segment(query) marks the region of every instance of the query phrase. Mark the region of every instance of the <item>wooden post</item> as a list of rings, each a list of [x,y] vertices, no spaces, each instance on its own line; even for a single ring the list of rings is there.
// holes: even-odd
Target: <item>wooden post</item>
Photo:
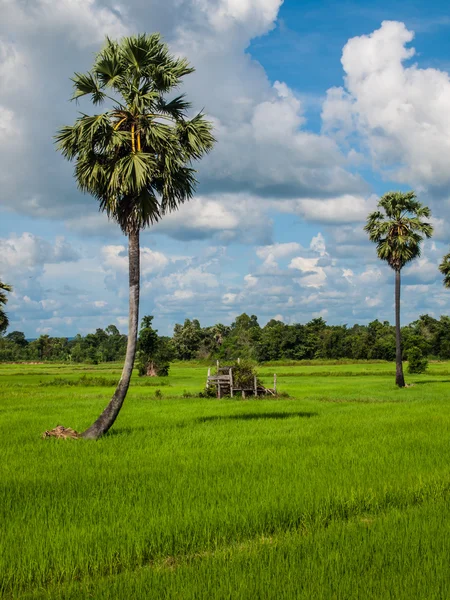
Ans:
[[[232,368],[229,369],[230,387],[230,397],[233,398],[233,381],[232,372]]]
[[[242,390],[242,398],[245,399],[246,398],[245,391],[246,390]]]
[[[217,360],[216,362],[217,372],[217,376],[219,373],[219,360]]]
[[[255,375],[254,380],[254,394],[256,398],[258,396],[257,383],[257,378]]]
[[[238,364],[240,364],[240,356],[237,360]]]
[[[274,374],[274,391],[276,395],[277,389],[277,376],[278,375]]]
[[[206,389],[209,389],[209,380],[211,369],[212,368],[208,368],[207,379],[206,385]]]
[[[218,394],[217,396],[220,400],[221,396],[221,390],[220,381],[218,381],[217,384],[218,390]]]

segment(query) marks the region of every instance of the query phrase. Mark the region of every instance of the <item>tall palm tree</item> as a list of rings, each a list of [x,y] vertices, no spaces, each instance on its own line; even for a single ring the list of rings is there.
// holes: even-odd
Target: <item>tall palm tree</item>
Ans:
[[[364,230],[369,234],[369,239],[377,244],[377,253],[379,258],[386,261],[395,272],[395,316],[396,338],[396,383],[400,388],[405,386],[403,371],[400,324],[400,303],[401,269],[421,254],[421,243],[425,237],[430,238],[433,232],[433,226],[422,219],[431,217],[431,210],[417,201],[414,191],[405,193],[399,192],[389,192],[382,197],[378,203],[379,210],[369,214]]]
[[[449,288],[450,288],[450,253],[443,257],[442,261],[439,267],[440,272],[444,275],[443,283],[444,287]]]
[[[74,88],[73,100],[89,95],[94,105],[108,105],[109,109],[102,113],[93,115],[82,114],[72,126],[63,127],[56,136],[58,147],[66,159],[75,161],[75,176],[79,189],[92,195],[98,200],[100,209],[118,224],[128,239],[129,269],[129,330],[126,356],[121,378],[112,399],[98,419],[81,436],[96,440],[110,429],[122,407],[129,385],[135,358],[138,324],[140,273],[140,256],[139,235],[141,230],[156,222],[167,213],[178,209],[181,204],[192,198],[196,183],[192,162],[199,159],[213,147],[212,124],[200,113],[188,119],[189,104],[183,94],[166,99],[180,84],[184,76],[195,71],[185,59],[172,56],[158,34],[124,37],[118,41],[108,39],[95,60],[92,69],[84,74],[76,73],[73,78]]]
[[[11,286],[0,281],[0,334],[2,334],[7,328],[9,324],[8,318],[2,307],[5,306],[8,300],[6,293],[13,291]]]

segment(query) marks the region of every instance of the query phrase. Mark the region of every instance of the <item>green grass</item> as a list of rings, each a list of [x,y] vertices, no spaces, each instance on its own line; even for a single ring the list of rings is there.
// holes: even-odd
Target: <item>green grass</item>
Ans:
[[[394,385],[395,368],[391,363],[272,365],[261,368],[262,380],[269,384],[277,370],[279,390],[288,392],[292,398],[243,400],[183,398],[183,393],[196,393],[205,386],[206,366],[179,363],[172,367],[170,377],[152,381],[136,379],[113,431],[98,442],[41,440],[40,433],[61,423],[81,431],[98,415],[111,395],[110,383],[120,376],[120,365],[79,366],[69,365],[0,365],[0,534],[0,594],[7,598],[308,598],[401,598],[410,599],[447,598],[450,594],[450,363],[431,364],[428,374],[406,377],[413,386],[399,391]],[[160,387],[163,399],[154,398]]]

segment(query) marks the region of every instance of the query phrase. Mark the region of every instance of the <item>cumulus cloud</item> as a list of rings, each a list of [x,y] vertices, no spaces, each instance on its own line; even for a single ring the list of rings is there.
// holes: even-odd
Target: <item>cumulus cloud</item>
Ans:
[[[0,268],[15,279],[18,273],[25,271],[32,271],[37,267],[42,267],[47,263],[59,263],[75,261],[79,258],[79,253],[62,237],[58,237],[53,244],[42,238],[30,233],[24,233],[20,236],[12,235],[7,238],[0,239],[0,251],[1,259]]]
[[[408,46],[415,36],[402,22],[384,21],[379,29],[368,35],[364,35],[350,39],[345,46],[342,55],[342,63],[345,74],[345,88],[332,88],[328,92],[322,115],[326,129],[349,133],[356,130],[367,146],[374,162],[390,179],[418,186],[436,187],[448,185],[450,178],[447,159],[450,149],[450,121],[448,117],[448,108],[450,101],[450,78],[447,72],[431,68],[421,68],[416,64],[410,64],[410,60],[415,56],[415,49]]]
[[[17,30],[31,34],[59,31],[67,35],[71,41],[82,47],[91,45],[102,41],[107,34],[113,37],[126,35],[129,31],[123,19],[125,10],[120,4],[115,4],[113,9],[101,5],[95,0],[60,0],[56,3],[51,0],[37,0],[31,5],[21,3],[15,0],[4,0],[2,11],[6,22]]]
[[[259,258],[264,259],[262,267],[263,270],[273,270],[278,268],[278,260],[289,257],[302,249],[301,245],[295,242],[290,242],[288,243],[278,243],[257,248],[256,253]]]
[[[308,221],[327,224],[343,224],[361,222],[366,219],[368,213],[375,208],[376,202],[376,198],[372,195],[367,198],[360,195],[343,194],[345,195],[335,197],[309,198],[309,197],[283,201],[278,203],[278,207],[281,212],[287,212],[297,214]]]
[[[303,127],[305,122],[301,103],[284,83],[276,82],[272,88],[266,87],[263,97],[268,96],[267,100],[249,97],[245,101],[246,111],[241,117],[230,119],[228,114],[217,118],[216,125],[217,147],[205,160],[200,170],[202,177],[202,189],[231,191],[242,190],[264,197],[281,198],[331,197],[337,194],[365,192],[366,186],[360,177],[347,171],[345,167],[345,158],[334,141],[329,137],[312,133]]]
[[[181,241],[198,240],[210,238],[215,238],[222,243],[229,243],[237,240],[247,244],[266,243],[272,240],[272,222],[266,213],[266,206],[255,198],[245,194],[231,194],[217,194],[207,197],[199,196],[180,207],[178,211],[166,215],[163,220],[152,228],[153,232],[167,235]]]
[[[128,251],[126,247],[121,245],[108,245],[102,247],[101,251],[103,260],[104,269],[123,274],[128,274]],[[147,247],[142,247],[140,256],[141,274],[144,277],[151,274],[162,271],[170,261],[162,252],[154,251]]]
[[[323,268],[318,265],[319,259],[317,258],[312,258],[296,257],[290,262],[289,266],[291,269],[295,269],[301,272],[302,276],[298,281],[303,285],[307,287],[319,287],[324,285],[327,276]]]

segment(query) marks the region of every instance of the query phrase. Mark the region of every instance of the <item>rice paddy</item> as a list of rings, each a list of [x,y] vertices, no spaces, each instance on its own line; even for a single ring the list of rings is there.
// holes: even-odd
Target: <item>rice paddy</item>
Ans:
[[[450,596],[450,363],[431,364],[428,374],[407,377],[410,388],[396,389],[393,363],[273,365],[259,369],[267,386],[277,371],[279,389],[290,396],[273,399],[204,399],[195,396],[205,385],[206,366],[177,362],[166,379],[135,379],[119,418],[111,432],[100,441],[39,439],[43,431],[60,424],[82,431],[97,417],[109,398],[121,365],[0,365],[0,528],[0,594],[6,598],[182,598],[328,598],[344,599],[375,598],[436,599]]]

